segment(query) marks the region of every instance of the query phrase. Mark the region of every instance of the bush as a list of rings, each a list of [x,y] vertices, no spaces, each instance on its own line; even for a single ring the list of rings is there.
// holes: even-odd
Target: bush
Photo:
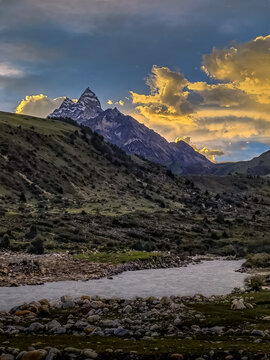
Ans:
[[[231,244],[229,244],[224,246],[219,250],[219,254],[222,256],[235,256],[236,254],[236,252],[234,246]]]
[[[37,229],[35,225],[31,225],[31,226],[28,233],[25,236],[26,238],[32,240],[30,239],[34,239],[37,235]]]
[[[255,268],[270,268],[270,254],[264,253],[257,253],[259,254],[254,254],[249,256],[247,260],[242,266],[242,267]]]
[[[22,191],[19,197],[19,200],[22,202],[26,202],[27,201],[26,198],[24,191],[23,193]]]
[[[220,238],[220,237],[217,232],[213,231],[211,234],[211,239],[215,240],[219,240]]]
[[[43,238],[39,235],[37,235],[35,239],[33,239],[28,249],[28,253],[33,254],[37,254],[39,255],[44,253],[44,242]]]
[[[263,285],[264,285],[264,277],[259,275],[254,275],[256,276],[249,277],[245,279],[245,286],[250,290],[255,291],[259,291],[261,290]]]
[[[141,251],[144,250],[144,247],[141,241],[140,240],[136,242],[132,245],[132,249],[137,251]]]
[[[220,224],[223,224],[224,222],[224,215],[221,213],[219,213],[216,218],[215,221]]]
[[[0,242],[0,248],[3,249],[8,249],[10,246],[10,240],[8,234],[4,234],[3,237]]]

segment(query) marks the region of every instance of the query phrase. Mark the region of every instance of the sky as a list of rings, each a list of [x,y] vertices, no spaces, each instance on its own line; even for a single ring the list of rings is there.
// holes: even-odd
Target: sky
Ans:
[[[213,160],[220,161],[246,160],[270,149],[270,0],[262,0],[135,0],[0,0],[0,110],[44,116],[60,105],[65,95],[76,100],[88,85],[97,95],[104,108],[117,106],[122,112],[133,116],[171,141],[182,139]]]

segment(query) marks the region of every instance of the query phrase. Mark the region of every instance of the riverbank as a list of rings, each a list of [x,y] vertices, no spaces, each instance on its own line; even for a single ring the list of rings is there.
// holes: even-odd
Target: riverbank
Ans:
[[[16,360],[37,359],[41,360],[66,359],[145,359],[158,360],[173,359],[177,360],[186,359],[223,359],[227,360],[238,359],[246,360],[251,359],[264,359],[270,356],[269,308],[270,304],[270,292],[244,293],[224,296],[214,296],[207,298],[200,295],[189,297],[179,297],[175,296],[159,298],[151,297],[128,300],[116,298],[104,298],[84,296],[77,298],[72,298],[65,296],[53,303],[45,299],[13,308],[10,312],[4,312],[0,314],[0,351],[1,359]]]
[[[104,277],[110,277],[114,275],[119,274],[125,271],[131,271],[148,269],[182,267],[192,263],[196,263],[200,262],[200,258],[194,259],[190,257],[164,254],[165,253],[144,253],[141,259],[139,256],[135,261],[129,261],[125,263],[107,262],[99,262],[88,260],[87,257],[83,258],[66,253],[53,253],[41,255],[33,255],[24,253],[0,252],[0,287],[6,286],[33,285],[37,285],[49,282],[73,280],[80,280],[85,281],[93,279],[98,279]],[[148,258],[145,254],[149,254]]]

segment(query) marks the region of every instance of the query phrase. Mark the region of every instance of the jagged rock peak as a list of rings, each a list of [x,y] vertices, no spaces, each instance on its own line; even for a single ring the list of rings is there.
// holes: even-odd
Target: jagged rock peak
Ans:
[[[74,104],[74,103],[70,98],[66,97],[62,103],[60,107],[62,108],[65,107],[69,106]]]
[[[72,101],[72,100],[67,98],[63,101],[62,105],[51,114],[50,113],[49,118],[69,118],[79,123],[94,118],[102,112],[101,104],[99,100],[93,91],[88,87],[82,94],[77,102]]]
[[[92,103],[95,103],[96,106],[100,108],[101,108],[101,105],[99,100],[95,93],[94,93],[88,86],[84,92],[83,92],[78,101],[78,104],[84,103],[84,104],[88,105]]]
[[[153,130],[140,123],[135,119],[120,112],[117,108],[102,110],[99,100],[93,91],[88,87],[80,97],[78,102],[56,110],[49,116],[53,118],[70,118],[78,123],[89,127],[94,131],[102,135],[106,141],[116,145],[129,154],[137,154],[147,159],[152,162],[166,166],[171,169],[177,174],[188,173],[206,173],[213,164],[202,155],[198,153],[189,145],[183,142],[175,143],[169,143],[168,141]]]
[[[97,97],[95,93],[94,93],[88,86],[82,94],[81,97],[88,95],[95,97]]]

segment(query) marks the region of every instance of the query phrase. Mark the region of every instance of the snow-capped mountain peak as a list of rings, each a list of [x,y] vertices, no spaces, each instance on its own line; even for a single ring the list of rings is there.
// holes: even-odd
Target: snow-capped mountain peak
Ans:
[[[94,118],[102,112],[101,104],[94,92],[91,91],[89,86],[83,93],[80,97],[77,103],[75,103],[67,97],[63,102],[62,105],[51,114],[50,113],[49,118],[69,118],[79,123],[89,119]]]
[[[105,140],[120,147],[128,154],[137,154],[151,161],[168,167],[177,174],[186,173],[206,173],[213,164],[202,155],[196,152],[192,147],[185,143],[171,143],[154,131],[150,129],[130,116],[126,116],[116,108],[103,111],[99,100],[93,91],[87,88],[80,97],[77,103],[69,99],[65,99],[61,106],[48,117],[53,118],[69,118],[81,124],[90,128],[103,136]]]

